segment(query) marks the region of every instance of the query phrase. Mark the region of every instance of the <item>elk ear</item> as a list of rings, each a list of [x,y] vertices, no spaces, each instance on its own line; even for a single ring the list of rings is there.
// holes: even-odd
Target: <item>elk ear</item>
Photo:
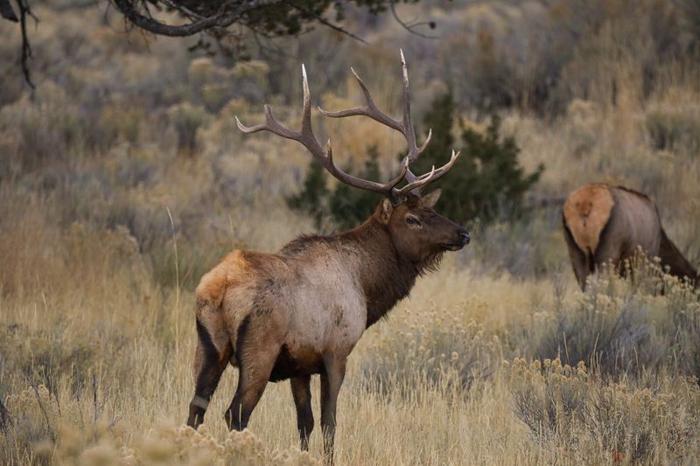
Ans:
[[[441,189],[437,189],[424,196],[420,200],[420,204],[422,207],[433,208],[438,201],[441,195]]]
[[[393,204],[388,198],[384,198],[379,208],[379,219],[381,223],[385,224],[385,225],[389,223],[393,210]]]

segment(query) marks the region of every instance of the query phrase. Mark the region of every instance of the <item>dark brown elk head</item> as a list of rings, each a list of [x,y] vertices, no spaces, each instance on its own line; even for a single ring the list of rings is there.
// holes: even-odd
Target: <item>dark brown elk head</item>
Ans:
[[[427,195],[421,195],[421,188],[440,178],[452,168],[460,153],[453,151],[450,160],[440,168],[432,167],[431,172],[418,176],[414,175],[409,167],[426,148],[432,135],[429,131],[424,143],[419,146],[411,119],[409,83],[405,58],[401,51],[403,78],[403,116],[401,120],[396,119],[378,109],[367,87],[355,71],[351,70],[360,87],[365,99],[365,105],[343,110],[330,112],[319,108],[320,112],[327,117],[338,118],[353,116],[366,116],[402,134],[408,145],[407,155],[403,158],[399,172],[389,182],[383,183],[362,179],[346,173],[334,164],[330,139],[323,147],[313,133],[311,122],[311,99],[305,67],[302,65],[303,87],[303,108],[301,131],[296,131],[285,127],[275,119],[269,106],[265,105],[266,123],[246,127],[236,118],[239,129],[246,133],[269,131],[279,136],[299,142],[323,165],[328,172],[340,181],[353,187],[382,194],[386,197],[378,206],[372,217],[387,227],[397,251],[400,255],[414,262],[423,262],[447,250],[459,250],[471,241],[469,233],[461,226],[439,214],[433,209],[440,195],[439,189]],[[398,187],[405,180],[405,185]]]
[[[400,254],[413,262],[423,262],[436,255],[448,250],[455,251],[464,247],[471,239],[466,229],[447,218],[437,213],[433,208],[442,192],[438,189],[425,196],[411,195],[407,196],[405,201],[395,206],[388,200],[382,202],[375,213],[375,217],[385,222],[393,240],[395,247]]]

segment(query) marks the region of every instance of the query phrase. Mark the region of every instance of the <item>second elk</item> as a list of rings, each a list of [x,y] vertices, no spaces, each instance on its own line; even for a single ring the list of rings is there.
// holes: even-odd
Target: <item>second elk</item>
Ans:
[[[662,266],[671,274],[681,279],[688,279],[698,284],[698,273],[669,238],[662,226],[657,207],[651,199],[642,193],[623,187],[604,184],[587,184],[571,193],[566,200],[563,209],[563,223],[564,233],[575,274],[581,288],[585,289],[588,276],[604,265],[611,265],[619,274],[624,274],[626,270],[625,262],[633,259],[640,251],[650,257],[659,257]]]

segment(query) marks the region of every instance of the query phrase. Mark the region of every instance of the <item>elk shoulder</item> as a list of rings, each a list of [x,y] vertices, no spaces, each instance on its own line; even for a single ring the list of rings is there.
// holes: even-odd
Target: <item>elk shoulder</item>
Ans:
[[[582,187],[572,193],[565,202],[563,212],[565,223],[578,247],[583,251],[591,254],[595,253],[599,243],[601,233],[609,221],[615,203],[612,193],[607,185],[599,184],[590,184]]]

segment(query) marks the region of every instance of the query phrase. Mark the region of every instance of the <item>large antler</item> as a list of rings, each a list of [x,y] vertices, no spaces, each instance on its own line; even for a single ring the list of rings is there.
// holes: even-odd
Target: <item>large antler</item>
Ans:
[[[452,168],[460,153],[453,151],[449,162],[436,170],[434,166],[429,173],[419,176],[414,175],[409,168],[409,164],[417,159],[430,141],[431,131],[421,146],[417,145],[415,131],[411,120],[409,83],[406,62],[401,50],[404,91],[404,114],[401,122],[380,111],[375,104],[367,87],[352,67],[352,72],[359,84],[366,101],[365,106],[334,112],[319,110],[323,115],[335,118],[360,115],[369,117],[401,133],[407,141],[408,152],[401,164],[400,172],[387,183],[380,183],[355,177],[339,169],[333,162],[332,151],[329,139],[324,149],[311,130],[310,95],[305,67],[302,64],[303,88],[303,106],[301,130],[297,132],[283,126],[275,119],[269,106],[265,105],[266,122],[255,126],[246,127],[236,118],[237,127],[246,134],[265,130],[300,143],[335,177],[343,183],[362,189],[380,193],[396,200],[411,191],[419,192],[420,188],[439,178]],[[408,183],[400,189],[396,187],[404,178]]]
[[[299,142],[335,177],[343,183],[362,189],[376,192],[392,197],[392,190],[405,176],[407,169],[405,165],[399,174],[387,183],[380,183],[355,177],[343,171],[334,164],[331,145],[329,139],[324,149],[313,133],[311,122],[311,112],[310,95],[306,71],[302,64],[303,90],[303,102],[302,123],[300,132],[289,129],[280,124],[273,116],[271,106],[264,105],[266,119],[265,123],[249,127],[243,125],[236,116],[236,122],[239,129],[247,134],[265,130],[285,138]]]
[[[423,144],[419,146],[416,139],[415,128],[412,123],[410,103],[410,89],[407,66],[403,50],[400,50],[403,80],[403,117],[401,122],[378,109],[366,85],[352,67],[351,70],[365,98],[365,106],[331,112],[318,108],[323,115],[334,118],[353,116],[366,116],[397,131],[403,135],[406,141],[408,149],[401,165],[406,167],[405,179],[409,183],[400,189],[395,189],[395,194],[400,196],[412,191],[419,192],[420,188],[441,177],[451,169],[460,153],[453,151],[450,161],[438,169],[432,168],[431,172],[421,176],[415,176],[407,166],[416,160],[426,148],[431,138],[432,133],[430,129]]]

